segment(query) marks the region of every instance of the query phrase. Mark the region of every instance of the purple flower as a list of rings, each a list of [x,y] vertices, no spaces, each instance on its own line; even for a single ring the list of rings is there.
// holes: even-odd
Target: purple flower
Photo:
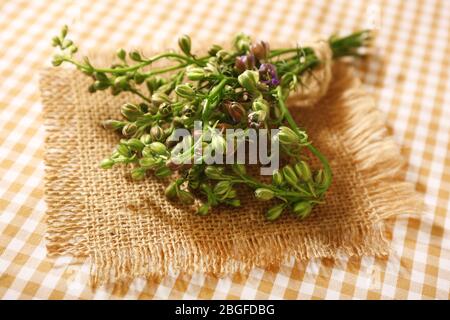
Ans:
[[[247,54],[249,55],[245,55],[237,57],[235,61],[235,68],[241,73],[249,69],[253,69],[255,65],[255,56],[252,54]]]
[[[278,78],[276,69],[274,65],[269,63],[265,63],[260,65],[259,72],[260,80],[261,82],[273,87],[277,86],[280,82]]]

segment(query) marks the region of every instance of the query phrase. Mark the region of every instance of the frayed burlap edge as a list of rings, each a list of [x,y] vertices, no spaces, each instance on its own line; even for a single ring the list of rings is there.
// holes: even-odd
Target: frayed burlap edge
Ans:
[[[298,260],[314,258],[338,258],[343,255],[350,256],[380,256],[389,254],[389,244],[383,235],[383,219],[405,213],[421,213],[422,201],[410,183],[404,181],[402,170],[403,162],[398,148],[392,138],[388,136],[382,118],[371,97],[364,92],[359,81],[352,76],[349,68],[340,64],[334,66],[332,89],[321,103],[326,103],[342,90],[346,90],[345,95],[354,102],[348,105],[347,118],[339,139],[343,139],[349,153],[353,155],[355,168],[366,187],[361,191],[366,193],[376,214],[371,225],[343,226],[338,233],[335,228],[320,238],[312,237],[313,230],[292,236],[283,235],[281,229],[279,235],[264,236],[230,242],[170,243],[151,244],[128,249],[102,251],[89,245],[88,219],[89,211],[85,204],[82,170],[79,165],[80,148],[61,149],[61,145],[70,140],[72,146],[76,145],[76,136],[77,118],[69,111],[64,115],[55,111],[51,99],[66,99],[65,94],[71,90],[70,71],[47,70],[42,73],[41,82],[45,121],[47,132],[45,162],[46,166],[45,193],[48,206],[47,217],[47,230],[48,250],[50,255],[70,254],[81,257],[88,256],[92,259],[91,280],[94,286],[104,282],[117,281],[127,282],[139,276],[152,277],[163,277],[172,272],[194,273],[199,272],[221,276],[236,273],[247,273],[254,267],[275,267],[292,257]]]

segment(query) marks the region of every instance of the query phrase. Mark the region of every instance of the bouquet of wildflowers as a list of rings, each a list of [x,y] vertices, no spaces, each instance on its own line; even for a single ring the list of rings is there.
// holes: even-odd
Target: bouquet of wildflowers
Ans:
[[[326,157],[312,145],[306,132],[298,127],[285,103],[289,95],[307,87],[303,79],[331,62],[312,47],[272,48],[264,41],[253,42],[247,35],[241,34],[235,37],[230,50],[214,44],[205,55],[195,55],[191,49],[191,39],[184,35],[178,40],[179,52],[170,51],[147,57],[137,51],[128,52],[121,48],[117,53],[117,62],[109,67],[95,67],[87,57],[80,60],[76,59],[77,46],[67,38],[67,26],[59,35],[53,38],[53,45],[60,50],[53,58],[54,67],[68,62],[91,78],[90,92],[109,90],[113,96],[125,92],[133,94],[135,99],[121,106],[122,119],[105,119],[102,126],[119,134],[122,138],[112,154],[101,162],[100,166],[106,170],[120,164],[129,167],[132,179],[145,179],[149,173],[159,178],[171,178],[165,193],[169,199],[192,205],[197,197],[202,202],[197,213],[206,216],[212,207],[219,205],[241,206],[236,186],[245,185],[251,189],[255,197],[263,201],[278,199],[277,203],[266,211],[267,220],[275,220],[284,212],[290,211],[301,219],[307,217],[315,205],[321,203],[332,181],[332,172]],[[360,31],[345,37],[331,37],[325,44],[329,54],[328,59],[359,55],[362,47],[366,46],[371,36],[369,31]],[[261,165],[261,174],[271,174],[271,182],[249,173],[248,166],[253,163]],[[316,157],[321,166],[312,169],[310,157]],[[255,161],[248,160],[257,153],[261,156]],[[155,67],[158,61],[166,61],[163,66]]]

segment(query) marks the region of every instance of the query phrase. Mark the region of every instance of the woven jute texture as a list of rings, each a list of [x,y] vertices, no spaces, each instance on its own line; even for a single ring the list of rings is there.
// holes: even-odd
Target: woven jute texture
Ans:
[[[161,277],[171,272],[203,272],[221,276],[237,272],[245,273],[255,266],[267,268],[278,265],[288,258],[338,257],[342,255],[386,255],[390,248],[383,235],[384,219],[393,215],[420,211],[420,202],[411,185],[403,181],[401,158],[397,147],[386,131],[383,120],[372,99],[362,90],[360,82],[353,76],[351,68],[342,63],[333,65],[332,78],[328,92],[313,108],[292,109],[297,122],[306,129],[315,146],[329,158],[335,178],[324,203],[316,207],[308,219],[300,220],[288,213],[275,222],[266,221],[263,214],[269,204],[255,200],[249,190],[243,189],[239,193],[244,206],[234,209],[219,207],[206,217],[196,216],[194,207],[180,206],[167,201],[163,193],[167,182],[150,178],[140,182],[131,181],[124,169],[103,170],[98,167],[99,161],[110,154],[119,138],[99,125],[102,120],[119,117],[119,106],[126,101],[135,101],[131,96],[112,97],[108,92],[88,93],[87,88],[92,80],[76,71],[64,69],[48,69],[42,74],[41,85],[47,131],[46,152],[46,198],[48,206],[48,249],[50,254],[84,256],[92,258],[92,284],[110,281],[126,281],[138,276]]]

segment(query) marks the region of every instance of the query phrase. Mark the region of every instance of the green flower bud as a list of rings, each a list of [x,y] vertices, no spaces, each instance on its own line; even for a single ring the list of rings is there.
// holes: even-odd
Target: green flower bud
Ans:
[[[178,39],[178,44],[183,53],[189,56],[190,56],[191,46],[191,40],[189,36],[188,35],[184,35]]]
[[[52,65],[56,67],[61,65],[64,61],[64,57],[62,55],[56,54],[55,56],[54,54],[52,61]]]
[[[151,143],[152,141],[152,136],[149,134],[144,134],[140,137],[140,141],[145,145],[147,145]]]
[[[134,74],[134,78],[133,78],[136,83],[137,84],[141,84],[146,80],[146,76],[144,74],[137,72]]]
[[[272,183],[276,186],[281,186],[283,184],[284,180],[283,175],[279,170],[275,170],[273,173],[272,178]]]
[[[299,179],[298,178],[294,170],[291,166],[287,165],[281,170],[283,171],[283,175],[286,181],[290,184],[294,186],[297,185]]]
[[[145,146],[142,151],[142,156],[148,158],[154,157],[153,156],[153,154],[151,149],[150,146]]]
[[[195,92],[191,85],[189,84],[180,84],[182,85],[178,85],[175,89],[175,93],[182,98],[191,99],[195,97]]]
[[[316,173],[314,177],[314,182],[320,185],[322,185],[324,181],[324,174],[322,169],[319,169]]]
[[[178,195],[178,197],[181,202],[182,203],[187,205],[190,204],[194,203],[194,199],[193,195],[189,192],[184,190],[179,190]]]
[[[154,125],[150,130],[150,134],[152,141],[161,141],[164,137],[164,130],[158,125]]]
[[[232,189],[231,189],[221,198],[228,199],[232,199],[236,198],[237,194],[236,190]]]
[[[255,190],[255,196],[259,199],[264,201],[271,200],[275,195],[273,191],[267,188],[259,188]]]
[[[155,158],[151,157],[146,157],[139,159],[139,165],[144,168],[148,169],[153,167],[157,164],[157,160]]]
[[[133,170],[132,168],[131,175],[132,179],[136,180],[140,180],[144,178],[145,176],[146,170],[143,168],[134,168]]]
[[[219,196],[222,196],[228,193],[232,187],[232,184],[228,181],[220,181],[215,185],[214,189],[214,193]]]
[[[55,47],[59,46],[61,45],[61,41],[59,37],[57,36],[56,36],[52,38],[52,46]]]
[[[114,79],[114,86],[124,90],[128,88],[128,78],[125,76],[120,76]]]
[[[271,113],[270,112],[270,107],[267,101],[261,97],[255,99],[252,105],[252,109],[255,111],[263,111],[267,114]]]
[[[178,184],[175,180],[173,183],[172,181],[166,189],[165,188],[165,193],[166,197],[170,199],[174,199],[177,197],[178,193]]]
[[[124,117],[130,121],[135,121],[138,117],[143,115],[143,113],[139,107],[133,104],[129,103],[125,103],[121,108],[121,113]]]
[[[68,32],[68,26],[66,25],[65,24],[61,30],[61,38],[65,38]]]
[[[240,52],[246,52],[250,47],[251,39],[249,36],[242,33],[236,36],[233,42],[234,47]]]
[[[284,145],[290,145],[295,144],[299,142],[299,138],[298,137],[294,131],[288,127],[284,126],[281,126],[279,129],[278,136],[280,143],[282,143]]]
[[[310,181],[312,177],[312,174],[309,165],[303,160],[296,164],[295,164],[294,168],[297,175],[305,181]]]
[[[163,143],[155,141],[156,142],[152,142],[149,146],[152,152],[153,152],[158,155],[167,155],[168,153],[166,146]]]
[[[108,130],[117,130],[121,129],[125,126],[125,122],[114,120],[105,120],[107,121],[103,121],[102,124],[103,127]]]
[[[209,178],[215,180],[221,180],[226,179],[225,175],[224,174],[224,169],[223,167],[209,166],[205,169],[205,175]]]
[[[246,89],[248,91],[253,94],[257,94],[259,93],[257,85],[259,82],[259,73],[256,71],[251,70],[247,70],[238,76],[238,81],[242,87]]]
[[[144,144],[139,139],[135,138],[132,138],[127,141],[127,143],[128,147],[133,151],[141,152],[144,147]]]
[[[110,85],[108,82],[100,81],[99,82],[98,80],[93,83],[93,87],[97,90],[103,90],[107,89]]]
[[[280,204],[270,208],[266,213],[266,218],[271,221],[273,221],[279,218],[279,217],[282,213],[284,209],[285,204]]]
[[[121,60],[125,60],[126,56],[126,51],[123,49],[119,49],[116,54],[119,59]]]
[[[134,61],[138,62],[142,61],[142,58],[139,52],[135,51],[133,51],[129,53],[129,57]]]
[[[205,72],[202,68],[198,67],[188,67],[186,73],[187,76],[189,80],[196,81],[198,81],[204,79],[206,76]]]
[[[153,94],[151,98],[152,103],[157,107],[158,107],[163,103],[169,103],[170,101],[169,97],[164,93],[160,92],[157,92]]]
[[[197,214],[203,216],[208,214],[210,209],[210,205],[207,203],[202,204],[199,208],[198,207]]]
[[[117,147],[117,152],[121,155],[128,158],[129,157],[131,156],[131,151],[129,149],[126,145],[121,143]]]
[[[126,137],[130,137],[135,134],[138,128],[137,127],[135,123],[127,123],[122,129],[122,134]]]
[[[239,207],[241,204],[240,200],[238,199],[229,199],[225,201],[225,203],[231,206],[235,207]]]
[[[146,80],[146,84],[147,88],[151,94],[152,94],[165,83],[165,80],[159,77],[152,77]]]
[[[223,49],[221,46],[217,45],[214,45],[209,49],[208,54],[212,57],[214,57],[219,51]]]
[[[115,162],[114,161],[114,160],[108,158],[101,160],[100,167],[103,169],[108,169],[112,168]]]
[[[312,206],[310,202],[306,201],[301,201],[294,204],[293,211],[297,216],[303,219],[309,215],[312,209]]]
[[[162,178],[170,176],[172,173],[172,171],[168,168],[165,166],[158,168],[155,172],[155,176],[159,178]]]
[[[226,61],[233,57],[232,56],[228,51],[222,49],[217,52],[215,56],[216,56],[219,62],[222,61]]]

